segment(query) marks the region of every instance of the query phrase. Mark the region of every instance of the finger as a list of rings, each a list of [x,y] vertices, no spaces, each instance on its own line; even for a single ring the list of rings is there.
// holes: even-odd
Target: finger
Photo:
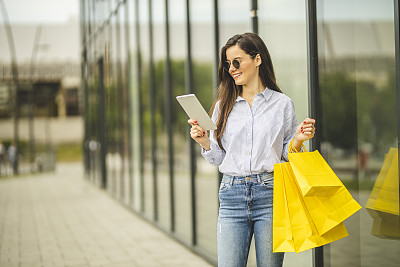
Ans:
[[[305,130],[301,133],[309,135],[314,135],[315,133],[315,129],[311,129],[313,128]]]
[[[194,136],[201,137],[205,136],[206,132],[202,130],[198,129],[192,129],[190,132],[191,135]]]
[[[191,133],[190,136],[191,134],[191,139],[192,137],[195,141],[196,140],[201,137],[203,137],[198,134],[200,133]]]
[[[189,119],[188,122],[189,124],[193,126],[196,125],[197,125],[197,120],[193,119]]]
[[[310,126],[305,126],[301,128],[304,132],[311,132],[315,131],[315,129],[312,125]]]
[[[301,127],[301,132],[304,134],[309,134],[307,135],[315,133],[315,128],[313,127]]]
[[[196,124],[197,125],[192,126],[193,131],[194,130],[197,130],[201,132],[204,132],[204,129],[200,126]]]
[[[308,118],[303,121],[303,125],[311,124],[314,125],[315,124],[315,120],[310,118]]]
[[[302,122],[302,125],[314,125],[315,124],[315,120],[313,119],[308,118],[306,119]]]

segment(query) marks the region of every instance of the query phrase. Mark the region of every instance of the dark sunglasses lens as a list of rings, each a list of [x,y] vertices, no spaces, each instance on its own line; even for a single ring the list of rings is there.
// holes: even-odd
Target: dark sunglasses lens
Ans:
[[[232,63],[235,68],[238,69],[240,68],[240,64],[238,60],[233,60]]]

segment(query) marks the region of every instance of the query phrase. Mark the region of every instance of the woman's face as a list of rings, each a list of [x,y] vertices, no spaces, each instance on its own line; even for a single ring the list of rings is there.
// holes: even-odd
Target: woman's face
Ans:
[[[250,55],[245,53],[246,52],[236,45],[231,47],[226,50],[226,55],[227,61],[226,65],[229,66],[229,72],[235,81],[236,85],[243,85],[245,86],[253,82],[258,79],[258,70],[257,65],[259,67],[261,59],[257,56],[253,59]],[[240,66],[237,70],[232,62],[235,60],[239,61]]]

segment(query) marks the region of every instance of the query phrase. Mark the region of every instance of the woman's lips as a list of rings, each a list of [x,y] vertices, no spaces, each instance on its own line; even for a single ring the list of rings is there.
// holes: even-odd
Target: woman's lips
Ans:
[[[238,74],[232,74],[233,78],[236,79],[240,77],[241,75],[241,73],[236,73]]]

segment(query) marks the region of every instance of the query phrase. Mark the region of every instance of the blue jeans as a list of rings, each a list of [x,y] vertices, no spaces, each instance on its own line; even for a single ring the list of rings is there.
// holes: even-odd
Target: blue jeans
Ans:
[[[217,231],[218,253],[218,267],[246,267],[251,241],[254,234],[255,240],[257,267],[273,267],[282,266],[283,263],[284,253],[273,253],[272,242],[273,188],[273,173],[264,173],[247,176],[249,177],[237,177],[224,175],[220,186],[219,194],[220,204]]]

